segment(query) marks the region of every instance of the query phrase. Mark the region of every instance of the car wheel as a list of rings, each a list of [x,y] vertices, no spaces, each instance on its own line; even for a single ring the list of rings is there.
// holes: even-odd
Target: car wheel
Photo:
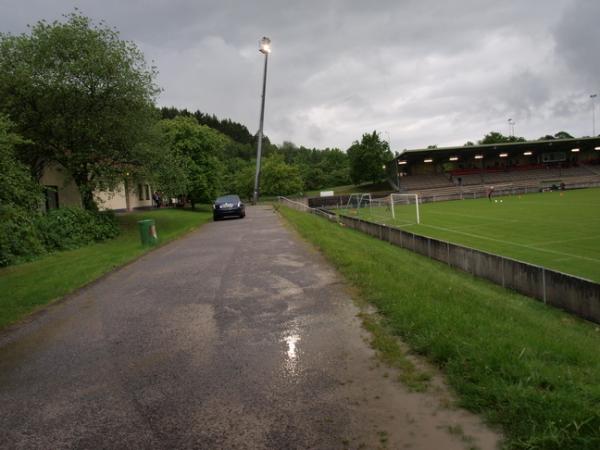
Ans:
[[[245,218],[245,213],[242,213],[240,216],[241,219]]]

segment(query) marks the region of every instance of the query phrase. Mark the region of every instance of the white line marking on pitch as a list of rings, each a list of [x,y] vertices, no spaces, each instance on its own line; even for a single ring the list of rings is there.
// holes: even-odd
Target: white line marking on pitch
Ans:
[[[524,248],[537,250],[538,251],[574,258],[582,259],[596,262],[600,262],[600,259],[592,258],[584,256],[576,255],[552,250],[533,248],[529,245],[521,244],[516,243],[511,241],[505,240],[496,239],[485,236],[453,230],[442,227],[435,226],[431,225],[421,224],[423,226],[464,235],[490,241],[512,245]]]
[[[546,242],[536,243],[529,245],[532,247],[540,246],[557,244],[561,244],[569,242],[573,242],[577,241],[588,240],[598,239],[598,236],[591,236],[593,237],[588,237],[574,238],[562,240],[550,241]]]

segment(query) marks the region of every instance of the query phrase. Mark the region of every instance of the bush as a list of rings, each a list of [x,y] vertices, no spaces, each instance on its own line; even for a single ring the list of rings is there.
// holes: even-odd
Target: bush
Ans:
[[[95,212],[77,208],[61,208],[51,211],[37,220],[37,227],[41,235],[44,246],[49,251],[73,249],[88,244],[116,237],[120,231],[113,212]]]
[[[29,259],[34,256],[45,253],[45,249],[36,222],[36,216],[25,210],[11,205],[0,205],[0,267],[5,266]]]

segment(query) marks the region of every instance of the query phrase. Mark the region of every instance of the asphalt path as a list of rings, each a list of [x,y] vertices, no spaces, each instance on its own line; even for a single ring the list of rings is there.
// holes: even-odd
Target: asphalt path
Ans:
[[[345,284],[321,256],[295,235],[271,209],[249,207],[246,219],[212,222],[184,238],[152,252],[0,335],[0,447],[8,449],[111,448],[285,449],[324,448],[465,448],[465,442],[492,449],[497,438],[473,417],[461,411],[443,409],[432,396],[409,393],[375,360]]]

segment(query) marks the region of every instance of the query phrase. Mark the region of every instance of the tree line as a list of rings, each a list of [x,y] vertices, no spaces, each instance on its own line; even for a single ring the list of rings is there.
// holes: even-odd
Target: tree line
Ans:
[[[149,181],[166,196],[184,196],[194,203],[210,202],[217,196],[228,192],[250,197],[253,190],[256,138],[244,125],[203,112],[169,107],[157,108],[156,103],[161,90],[156,83],[157,69],[149,64],[135,44],[121,39],[119,32],[103,23],[96,23],[76,11],[55,22],[40,21],[21,35],[0,34],[0,114],[5,135],[10,137],[11,143],[1,155],[26,168],[32,180],[37,181],[49,164],[58,163],[68,171],[80,192],[84,209],[94,210],[98,207],[95,192],[116,189],[127,177],[133,184],[142,180]],[[273,144],[265,136],[261,180],[261,195],[288,195],[351,182],[349,156],[339,149],[319,149],[302,147],[286,142],[279,146]],[[39,203],[40,191],[32,190],[38,198],[34,203],[15,199],[14,203],[28,210]]]

